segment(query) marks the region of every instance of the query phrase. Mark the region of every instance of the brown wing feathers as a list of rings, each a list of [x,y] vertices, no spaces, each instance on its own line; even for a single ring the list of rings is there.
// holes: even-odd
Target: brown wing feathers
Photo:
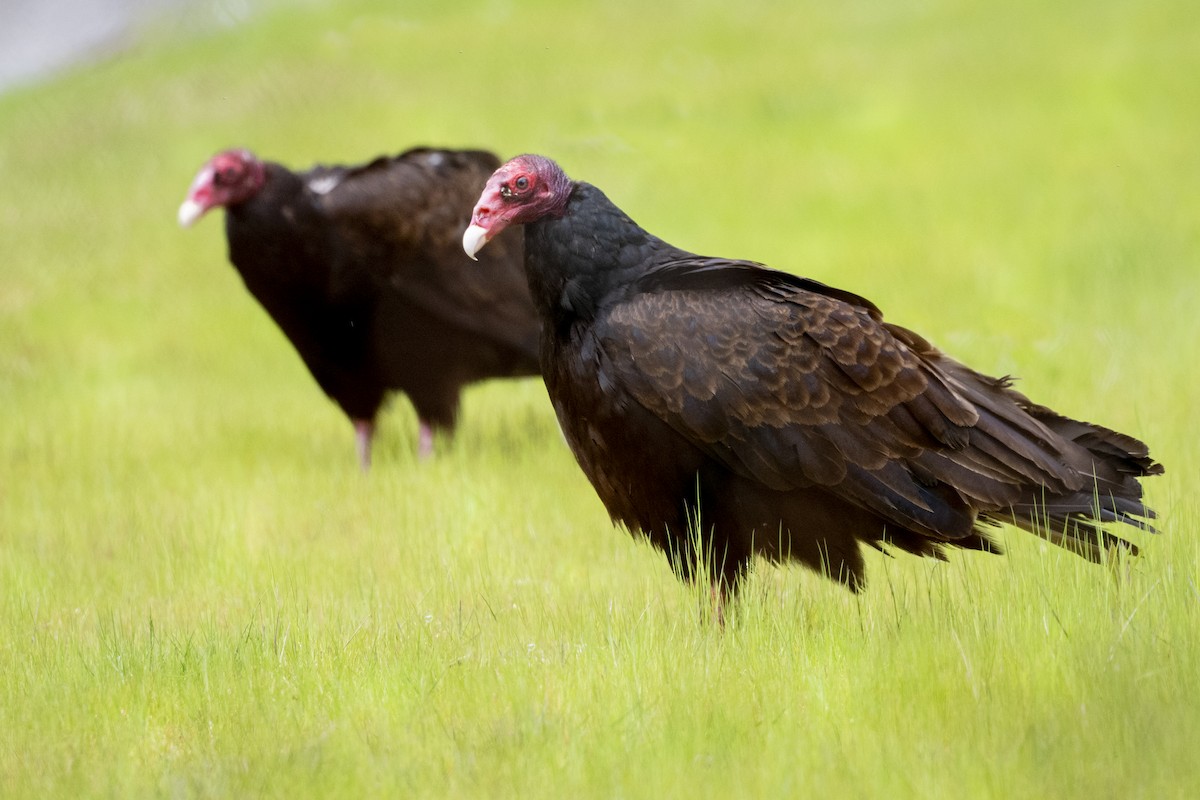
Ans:
[[[1096,540],[1099,532],[1083,517],[1096,512],[1104,522],[1148,514],[1139,499],[1110,499],[1097,506],[1091,490],[1097,481],[1118,484],[1126,497],[1137,480],[1092,470],[1095,454],[1121,458],[1127,476],[1146,474],[1148,459],[1129,458],[1126,446],[1137,441],[1061,417],[1031,404],[1003,380],[989,378],[945,357],[915,333],[877,321],[876,312],[803,289],[772,283],[741,292],[683,291],[643,294],[615,308],[608,321],[621,331],[610,338],[629,372],[623,373],[636,400],[735,470],[779,491],[806,486],[832,486],[851,501],[927,538],[979,548],[990,546],[978,527],[978,513],[1027,528],[1065,527],[1074,533],[1042,532],[1050,538]],[[671,319],[692,319],[698,332],[694,351],[685,352],[660,325]],[[924,552],[930,548],[911,538],[892,538],[902,548]],[[1100,558],[1094,546],[1079,546],[1084,556]],[[762,326],[739,324],[750,315]]]

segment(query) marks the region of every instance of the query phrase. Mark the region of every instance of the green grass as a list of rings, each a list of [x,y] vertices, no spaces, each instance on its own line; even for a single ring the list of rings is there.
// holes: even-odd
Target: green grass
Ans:
[[[1188,797],[1200,781],[1200,506],[1195,498],[1200,228],[1200,61],[1191,2],[742,2],[555,4],[362,2],[264,10],[246,24],[181,40],[167,28],[124,57],[0,98],[0,797],[176,797]],[[415,461],[415,416],[402,400],[386,416],[373,473],[357,474],[349,428],[227,266],[219,218],[180,232],[174,213],[196,168],[216,149],[240,144],[292,165],[356,160],[422,143],[543,152],[603,189],[650,230],[699,252],[753,258],[859,292],[968,363],[991,373],[1015,373],[1034,400],[1145,438],[1169,472],[1147,483],[1164,535],[1140,537],[1142,558],[1101,569],[1014,532],[1005,558],[966,554],[943,564],[871,557],[869,592],[857,598],[798,569],[758,569],[726,631],[698,623],[700,597],[674,580],[662,556],[613,528],[561,440],[538,382],[487,384],[467,393],[461,434],[427,465]]]

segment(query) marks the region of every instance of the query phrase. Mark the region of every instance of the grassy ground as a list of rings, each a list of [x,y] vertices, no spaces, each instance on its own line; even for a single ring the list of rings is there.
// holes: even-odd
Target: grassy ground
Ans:
[[[364,1],[262,12],[243,26],[180,42],[163,35],[127,57],[0,99],[0,797],[195,797],[724,797],[1187,797],[1200,785],[1200,509],[1195,498],[1200,226],[1200,60],[1190,2],[739,3],[540,3],[396,4]],[[462,433],[429,465],[415,462],[415,417],[402,400],[388,414],[371,476],[356,473],[350,430],[227,266],[218,218],[180,232],[174,213],[195,170],[217,148],[243,144],[291,165],[355,160],[420,143],[545,152],[605,190],[650,230],[699,252],[755,258],[862,293],[963,360],[992,373],[1016,373],[1034,399],[1145,438],[1169,472],[1147,486],[1164,527],[1132,564],[1099,569],[1014,532],[1005,558],[966,554],[945,565],[874,558],[869,591],[858,599],[799,570],[759,569],[727,631],[697,624],[697,600],[651,549],[614,530],[562,443],[538,382],[485,385],[467,394]]]

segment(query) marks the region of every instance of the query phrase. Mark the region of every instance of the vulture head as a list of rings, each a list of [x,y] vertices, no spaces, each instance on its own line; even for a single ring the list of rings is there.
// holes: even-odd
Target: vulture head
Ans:
[[[248,200],[260,191],[265,181],[265,169],[263,163],[250,151],[243,149],[235,149],[221,152],[214,156],[203,166],[194,179],[178,213],[179,224],[183,227],[189,227],[210,209],[217,206],[233,206]]]
[[[510,225],[529,223],[548,216],[559,217],[563,214],[574,184],[554,161],[538,155],[520,155],[501,166],[489,179],[473,212],[470,224],[463,236],[463,248],[473,260],[486,243]]]

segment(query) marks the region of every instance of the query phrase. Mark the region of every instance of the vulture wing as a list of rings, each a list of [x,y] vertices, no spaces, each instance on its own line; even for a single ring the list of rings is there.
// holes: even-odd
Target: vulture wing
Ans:
[[[332,294],[351,291],[365,280],[382,285],[452,325],[502,341],[516,348],[536,352],[536,317],[521,264],[519,232],[498,238],[486,264],[474,264],[461,250],[461,235],[470,218],[472,204],[499,160],[485,151],[448,151],[418,147],[395,157],[385,157],[356,168],[316,168],[306,175],[308,184],[338,241],[331,287]]]
[[[884,323],[877,308],[857,296],[751,263],[696,257],[666,262],[644,276],[597,320],[593,332],[600,350],[600,381],[662,419],[680,435],[737,474],[777,491],[819,486],[900,527],[940,540],[964,539],[975,534],[976,509],[995,510],[991,517],[1029,526],[1021,513],[1034,514],[1030,485],[1050,496],[1091,495],[1097,481],[1137,485],[1131,474],[1143,472],[1132,463],[1127,474],[1094,474],[1089,452],[1054,429],[1057,415],[1034,406],[1003,381],[983,376],[947,358],[913,332]],[[1138,501],[1113,510],[1113,517],[1148,513]],[[1095,527],[1090,527],[1081,546],[1094,546]],[[1075,422],[1093,434],[1101,429]]]

